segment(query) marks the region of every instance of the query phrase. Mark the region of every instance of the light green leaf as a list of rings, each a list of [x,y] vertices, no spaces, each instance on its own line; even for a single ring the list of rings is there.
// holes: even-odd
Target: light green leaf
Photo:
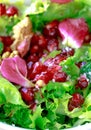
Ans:
[[[14,104],[18,104],[25,105],[18,90],[16,87],[7,80],[0,76],[0,95],[1,95],[0,99],[0,103],[4,102],[8,102]]]

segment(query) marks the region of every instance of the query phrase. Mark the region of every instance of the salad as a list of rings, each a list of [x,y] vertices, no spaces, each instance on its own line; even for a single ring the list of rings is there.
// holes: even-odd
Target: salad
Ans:
[[[33,130],[59,130],[63,129],[72,128],[87,123],[91,123],[91,0],[36,0],[38,1],[32,0],[26,6],[23,0],[16,0],[15,2],[8,0],[0,0],[0,65],[0,122],[5,122],[8,124],[30,129]]]

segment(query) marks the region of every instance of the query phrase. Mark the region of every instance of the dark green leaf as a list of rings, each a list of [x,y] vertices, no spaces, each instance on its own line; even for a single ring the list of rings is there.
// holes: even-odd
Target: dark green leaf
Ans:
[[[91,62],[90,61],[88,62],[81,68],[80,73],[82,74],[86,74],[87,77],[90,81],[91,83]]]

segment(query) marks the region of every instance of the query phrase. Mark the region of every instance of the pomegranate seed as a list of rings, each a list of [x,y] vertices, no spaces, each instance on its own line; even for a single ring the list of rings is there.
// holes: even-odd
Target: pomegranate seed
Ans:
[[[87,62],[79,62],[75,64],[80,68],[83,67],[86,63]]]
[[[86,77],[85,76],[81,76],[78,80],[76,86],[76,88],[85,89],[88,85],[88,81]]]
[[[47,42],[46,43],[46,38],[42,35],[34,34],[31,39],[31,46],[37,45],[43,48],[46,48]]]
[[[57,82],[66,82],[67,80],[67,74],[64,72],[59,72],[59,71],[55,73],[53,77],[53,79]]]
[[[32,48],[31,46],[30,53],[36,53],[40,52],[40,49],[38,45],[34,45]]]
[[[47,41],[47,44],[48,42],[47,49],[50,53],[51,52],[54,50],[58,50],[58,40],[53,38],[49,39]]]
[[[53,59],[53,60],[55,64],[58,64],[62,61],[67,59],[67,56],[59,54]]]
[[[11,36],[4,36],[3,38],[3,42],[5,46],[10,46],[13,42],[13,38],[12,40]]]
[[[31,39],[31,46],[33,46],[37,44],[39,37],[37,34],[33,34],[32,38]]]
[[[37,62],[32,66],[32,71],[30,70],[29,72],[28,70],[28,75],[29,79],[33,79],[32,80],[34,79],[36,75],[40,74],[45,71],[47,70],[47,66],[44,65],[39,62]]]
[[[6,10],[6,14],[10,17],[11,16],[18,15],[18,9],[16,7],[12,6],[11,6]]]
[[[51,79],[52,81],[53,75],[51,72],[47,71],[46,72],[42,72],[40,75],[36,75],[35,80],[34,78],[35,81],[39,80],[43,80],[43,81],[46,85]]]
[[[91,39],[91,34],[90,33],[87,35],[86,36],[84,40],[84,43],[90,43]]]
[[[27,57],[27,62],[32,62],[30,61],[34,62],[37,62],[39,58],[36,54],[37,53],[32,53],[34,54],[29,54],[31,55]]]
[[[33,73],[39,74],[40,73],[46,71],[47,68],[48,67],[39,62],[36,62],[33,67],[34,69],[33,68]]]
[[[39,34],[38,44],[40,47],[45,48],[46,48],[47,44],[47,42],[44,36],[40,35]]]
[[[43,34],[47,37],[55,37],[55,38],[59,35],[58,26],[59,22],[56,20],[55,20],[51,22],[47,24],[46,24],[43,30]]]
[[[3,42],[5,46],[10,46],[13,42],[13,38],[12,40],[11,36],[0,36],[0,41],[2,41]]]
[[[68,103],[68,110],[71,111],[75,108],[76,108],[79,107],[77,108],[82,107],[80,106],[84,103],[84,99],[82,95],[78,93],[75,93],[72,95],[72,99],[71,97]]]
[[[62,51],[61,55],[63,55],[67,56],[67,57],[75,55],[74,54],[74,49],[69,47],[65,47],[67,48],[62,49]]]
[[[31,102],[34,102],[34,93],[33,88],[27,88],[21,87],[19,90],[21,94],[22,98],[25,102],[27,104],[31,104]]]
[[[7,14],[6,13],[6,6],[4,4],[0,4],[0,16]]]

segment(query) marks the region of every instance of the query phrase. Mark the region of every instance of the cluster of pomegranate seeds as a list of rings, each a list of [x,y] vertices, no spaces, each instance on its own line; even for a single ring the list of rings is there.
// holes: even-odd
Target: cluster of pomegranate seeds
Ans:
[[[86,77],[84,76],[80,76],[80,77],[77,82],[76,86],[76,90],[78,88],[83,89],[87,88],[88,84],[88,81]]]
[[[10,6],[6,11],[6,15],[10,17],[11,16],[18,15],[18,9],[14,6]]]
[[[29,88],[21,87],[23,88],[19,88],[21,89],[19,90],[21,94],[24,101],[28,104],[29,104],[34,101],[34,93],[33,89]]]
[[[75,108],[80,108],[83,103],[84,103],[84,99],[82,95],[78,93],[74,93],[72,96],[72,99],[71,97],[68,103],[68,110],[71,111]]]
[[[67,80],[67,74],[64,72],[59,72],[59,71],[55,73],[53,77],[53,79],[57,82],[66,82]]]
[[[49,38],[48,40],[47,38],[47,49],[50,53],[51,52],[54,50],[58,50],[59,49],[58,45],[59,43],[57,39],[53,38]]]
[[[6,6],[4,4],[0,4],[0,16],[7,14],[6,13]]]
[[[38,91],[36,88],[29,88],[21,87],[19,90],[19,91],[21,94],[22,98],[25,102],[26,104],[30,106],[30,109],[34,109],[36,105],[35,98],[35,92]]]
[[[14,6],[10,6],[7,8],[6,9],[6,5],[1,3],[0,6],[0,16],[5,15],[9,16],[10,17],[11,16],[18,15],[18,9]]]
[[[91,41],[91,33],[89,33],[89,34],[85,36],[84,43],[90,43]]]
[[[43,30],[43,32],[44,36],[49,37],[55,38],[58,37],[59,33],[58,27],[59,23],[59,21],[55,20],[51,22],[47,24],[46,24]]]
[[[4,52],[9,51],[10,52],[11,51],[10,46],[13,42],[13,38],[12,40],[11,36],[0,36],[0,40],[4,45]]]
[[[75,50],[73,48],[67,47],[65,48],[63,48],[62,51],[61,55],[68,56],[66,57],[73,56],[75,52]]]
[[[30,48],[27,58],[27,60],[25,61],[30,62],[32,61],[34,63],[38,61],[44,54],[44,51],[47,51],[48,53],[54,51],[54,50],[58,50],[59,49],[58,44],[59,46],[58,38],[57,38],[59,35],[58,30],[58,26],[59,22],[56,20],[55,20],[51,22],[47,24],[46,24],[43,30],[43,34],[36,34],[38,33],[33,34],[32,38],[31,39]]]

